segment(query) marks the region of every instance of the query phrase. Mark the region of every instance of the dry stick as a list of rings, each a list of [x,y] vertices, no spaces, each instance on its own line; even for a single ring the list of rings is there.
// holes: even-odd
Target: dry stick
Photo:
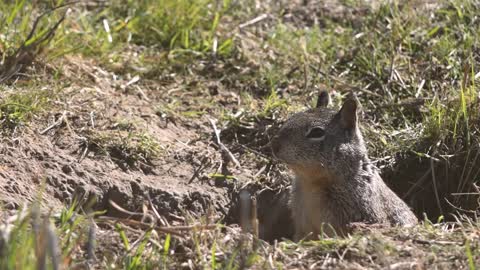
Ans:
[[[154,226],[139,221],[128,219],[118,218],[114,217],[103,216],[96,218],[100,221],[114,221],[123,223],[129,225],[136,226],[142,228],[151,228],[158,231],[163,233],[167,233],[178,236],[183,236],[183,234],[179,232],[197,230],[211,230],[217,228],[217,225],[212,224],[208,225],[198,225],[176,226],[165,227],[159,226]]]
[[[436,244],[439,245],[460,245],[463,243],[459,242],[450,241],[432,240],[414,239],[411,241],[421,244],[425,244],[432,245]]]
[[[478,192],[463,192],[459,193],[452,193],[449,195],[456,196],[467,196],[476,195],[480,195]]]
[[[145,218],[150,217],[152,221],[152,227],[156,222],[156,220],[151,215],[146,212],[139,213],[130,211],[123,208],[111,200],[109,200],[109,204],[113,207],[118,211],[130,216],[131,217],[135,216],[140,217],[141,217],[142,223]]]
[[[399,263],[394,263],[389,265],[387,269],[414,269],[414,265],[415,266],[418,266],[415,269],[421,268],[419,266],[418,262],[397,262]]]
[[[269,14],[263,14],[259,16],[242,24],[239,25],[239,29],[242,29],[246,27],[257,23],[265,19],[269,18]]]
[[[474,214],[478,213],[477,212],[476,210],[470,210],[464,209],[460,207],[456,206],[452,203],[446,198],[445,199],[446,203],[456,210],[460,212]]]
[[[92,111],[88,114],[90,115],[90,120],[92,128],[95,128],[95,122],[94,117],[95,119],[95,115],[94,111]]]
[[[130,245],[130,250],[129,248],[126,252],[126,254],[128,254],[134,250],[151,231],[153,228],[154,227],[150,227],[150,228],[142,232],[141,236]]]
[[[11,77],[19,72],[22,66],[15,63],[18,61],[15,61],[10,69],[6,71],[0,73],[0,83],[1,83],[11,78]]]
[[[208,119],[212,126],[214,130],[217,141],[217,143],[221,148],[224,152],[225,151],[231,160],[231,161],[235,163],[236,167],[241,167],[240,163],[224,144],[221,142],[220,137],[220,130],[218,130],[213,120],[209,118]]]
[[[200,165],[195,169],[193,174],[189,181],[186,183],[191,184],[194,180],[196,178],[198,178],[198,176],[202,170],[206,167],[207,156],[204,156],[200,162]]]
[[[137,90],[141,95],[143,99],[150,102],[151,101],[145,93],[140,87],[136,85],[135,87]]]
[[[162,228],[166,229],[167,230],[190,230],[198,228],[201,229],[212,229],[216,227],[216,225],[204,225],[200,226],[196,225],[186,226],[164,227],[156,226],[153,224],[150,225],[146,223],[134,220],[127,219],[115,218],[112,217],[111,219],[127,221],[127,224],[129,221],[131,225],[132,224],[131,222],[144,228],[147,226],[154,229],[161,231],[163,230]],[[117,204],[111,200],[109,200],[109,203],[118,210],[126,214],[133,216],[143,216],[146,214],[129,211],[121,207]],[[156,216],[160,219],[161,217],[158,212],[154,208],[154,212]],[[149,200],[153,209],[153,204],[149,198]],[[104,219],[107,218],[111,218],[109,217],[103,217]]]
[[[304,71],[304,91],[307,91],[308,89],[308,66],[306,62],[307,61],[306,58],[306,53],[303,54],[305,54],[304,58],[305,56]]]
[[[308,65],[309,67],[308,60],[308,56],[306,43],[305,39],[302,39],[301,41],[302,45],[301,43],[303,58],[303,66],[304,84],[304,91],[307,91],[308,87]]]
[[[247,146],[243,145],[239,145],[240,147],[249,151],[250,151],[256,155],[266,159],[269,159],[270,157],[262,153],[261,152]],[[262,146],[265,147],[269,147],[270,144],[266,144],[268,145]]]
[[[125,209],[120,206],[113,201],[112,200],[108,200],[109,204],[115,208],[117,210],[124,213],[125,214],[132,216],[144,216],[144,214],[143,213],[133,212]]]
[[[418,86],[417,89],[415,96],[415,98],[418,98],[420,95],[424,85],[426,81],[427,80],[423,79],[422,80]]]
[[[166,219],[167,218],[162,217],[158,212],[151,199],[149,195],[150,194],[147,194],[147,198],[151,206],[152,210],[154,213],[154,214],[158,220],[159,223],[163,226],[168,226],[170,225]]]
[[[64,111],[57,121],[56,121],[51,125],[46,128],[42,131],[41,130],[40,135],[43,135],[52,129],[56,127],[59,127],[65,120],[65,116],[66,118],[67,111]]]
[[[267,167],[267,165],[264,165],[263,167],[259,169],[255,175],[254,174],[253,179],[257,178],[260,174],[264,172]]]
[[[432,168],[429,168],[425,174],[421,177],[420,178],[419,180],[415,181],[415,184],[406,192],[404,196],[402,196],[403,199],[407,198],[415,189],[418,186],[422,185],[427,179],[428,175],[432,172]]]
[[[86,138],[82,137],[81,140],[84,140],[82,141],[86,142],[85,148],[84,149],[78,160],[78,163],[80,163],[86,156],[88,152],[88,147],[89,149],[88,143]]]
[[[156,209],[149,195],[147,193],[147,198],[154,213],[157,219],[160,221],[162,220],[160,215]]]

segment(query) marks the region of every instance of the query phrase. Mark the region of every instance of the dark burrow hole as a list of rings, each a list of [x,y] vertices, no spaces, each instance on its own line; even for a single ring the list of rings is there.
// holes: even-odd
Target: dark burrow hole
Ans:
[[[455,221],[455,215],[462,214],[471,214],[479,209],[479,203],[480,193],[477,189],[480,178],[480,150],[477,148],[471,148],[464,151],[458,151],[457,154],[451,155],[445,159],[420,157],[414,154],[411,154],[398,161],[394,167],[384,171],[382,175],[388,185],[409,205],[419,218],[423,219],[425,215],[430,221],[435,222],[441,217],[447,221]]]

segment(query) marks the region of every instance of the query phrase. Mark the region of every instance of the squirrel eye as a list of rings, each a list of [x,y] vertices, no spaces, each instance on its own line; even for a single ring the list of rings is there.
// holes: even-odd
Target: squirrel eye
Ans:
[[[325,131],[321,128],[317,127],[313,127],[307,132],[306,136],[307,138],[318,139],[322,139],[325,135]]]

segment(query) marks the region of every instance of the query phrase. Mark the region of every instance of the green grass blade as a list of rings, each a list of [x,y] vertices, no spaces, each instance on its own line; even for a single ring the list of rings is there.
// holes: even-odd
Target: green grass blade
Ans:
[[[17,0],[15,6],[11,12],[9,18],[8,16],[7,21],[8,25],[12,24],[13,21],[16,17],[19,11],[23,8],[24,8],[26,0],[23,0],[19,2]]]
[[[168,256],[170,247],[171,235],[169,234],[167,234],[165,240],[163,250],[163,259],[164,269],[168,269],[166,268],[167,266]]]
[[[122,227],[118,222],[116,225],[115,223],[115,228],[117,232],[118,232],[123,243],[124,247],[126,250],[130,250],[130,244],[128,239],[125,233],[125,232]]]
[[[465,250],[468,261],[468,265],[470,270],[475,270],[476,268],[473,257],[472,253],[469,239],[466,239],[465,246]]]

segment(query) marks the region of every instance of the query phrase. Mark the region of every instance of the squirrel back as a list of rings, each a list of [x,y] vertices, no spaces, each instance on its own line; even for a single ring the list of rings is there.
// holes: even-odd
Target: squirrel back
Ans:
[[[295,173],[295,179],[292,185],[290,202],[295,228],[295,240],[299,240],[310,233],[317,234],[324,233],[328,235],[338,234],[343,235],[347,233],[348,224],[356,222],[375,223],[381,223],[393,225],[411,225],[417,223],[417,219],[409,208],[384,182],[380,176],[377,169],[370,161],[364,140],[359,128],[357,112],[358,108],[358,101],[353,95],[349,96],[339,111],[327,107],[329,100],[328,92],[320,92],[317,107],[294,115],[286,121],[278,133],[272,140],[271,145],[274,156],[285,163]]]

